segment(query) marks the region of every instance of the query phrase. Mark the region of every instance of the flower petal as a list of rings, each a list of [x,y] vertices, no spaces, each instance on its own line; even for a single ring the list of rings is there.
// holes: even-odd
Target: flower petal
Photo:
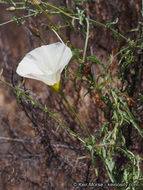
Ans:
[[[33,74],[29,74],[25,77],[30,78],[44,82],[46,84],[51,86],[52,85],[56,84],[60,79],[60,75],[57,75],[57,73],[53,73],[53,74],[46,75],[42,74],[44,75]]]
[[[19,64],[16,71],[17,73],[18,74],[23,77],[25,77],[29,74],[32,73],[30,74],[34,73],[32,74],[37,74],[39,75],[44,73],[39,69],[35,63],[35,61],[28,55],[30,54],[26,54],[26,55],[23,59]]]
[[[59,42],[57,43],[52,44],[48,45],[45,45],[35,49],[26,54],[22,61],[19,64],[16,71],[20,76],[34,79],[39,80],[49,85],[52,85],[56,83],[60,80],[60,76],[63,69],[64,69],[65,65],[67,65],[72,56],[72,53],[70,49],[64,44]]]
[[[61,73],[64,68],[69,62],[72,56],[72,52],[69,47],[68,47],[63,44],[62,43],[63,47],[62,49],[61,47],[61,55],[59,60],[58,61],[60,72],[61,70]]]
[[[69,47],[68,48],[65,44],[58,42],[59,43],[55,43],[50,45],[42,46],[43,56],[43,63],[44,65],[48,65],[48,69],[49,69],[53,72],[60,70],[62,73],[62,71],[66,64],[67,65],[72,56],[72,53]],[[45,71],[47,71],[46,69]]]

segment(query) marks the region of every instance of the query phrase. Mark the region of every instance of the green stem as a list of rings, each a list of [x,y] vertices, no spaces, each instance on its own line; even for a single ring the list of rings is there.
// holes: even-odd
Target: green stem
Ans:
[[[129,43],[130,41],[130,40],[120,33],[113,29],[109,27],[107,27],[107,25],[92,19],[90,19],[88,20],[96,24],[108,29],[114,33],[116,34],[117,32],[118,36],[119,36]]]
[[[29,14],[25,16],[23,16],[18,18],[19,20],[33,16],[37,15],[35,14],[37,13],[31,13],[33,14]],[[14,22],[15,22],[14,18],[12,18],[12,19],[3,23],[0,23],[0,26],[2,26],[9,23]],[[37,14],[39,14],[38,12]]]
[[[39,38],[44,45],[47,45],[46,41],[43,39],[41,35],[39,35]]]
[[[62,91],[60,91],[60,94],[63,99],[69,108],[73,113],[79,122],[84,131],[90,140],[91,140],[91,136],[88,131],[87,129],[82,122],[77,114],[68,101],[64,95]]]
[[[0,79],[1,82],[7,86],[8,86],[14,90],[15,92],[19,92],[20,91],[21,95],[25,96],[26,98],[30,100],[30,102],[31,102],[35,105],[41,109],[45,112],[49,114],[54,120],[58,122],[60,126],[61,126],[72,135],[74,136],[82,142],[85,143],[89,143],[88,141],[84,139],[79,135],[74,132],[61,121],[50,111],[46,108],[42,106],[42,105],[38,103],[29,96],[24,92],[21,91],[17,88],[13,87],[12,85],[7,82]]]
[[[2,26],[9,23],[14,22],[14,20],[12,19],[3,23],[0,23],[0,26]]]
[[[24,3],[22,2],[14,2],[10,1],[12,2],[4,1],[0,0],[0,4],[9,4],[7,5],[19,4],[20,5]]]
[[[67,42],[66,41],[66,38],[64,36],[61,32],[60,30],[52,20],[49,16],[49,14],[38,4],[34,4],[34,6],[38,8],[46,17],[50,23],[51,23],[52,27],[50,26],[51,31],[53,27],[57,32],[58,30],[59,35],[62,37],[63,41]]]
[[[87,28],[86,37],[84,50],[82,62],[84,63],[85,61],[86,53],[88,44],[89,34],[89,23],[88,18],[86,18]]]
[[[107,28],[111,31],[115,33],[118,33],[119,36],[128,42],[130,41],[130,40],[120,33],[113,29],[109,27],[107,27],[107,25],[92,19],[89,19],[89,21],[93,22],[105,28]],[[75,17],[67,13],[59,8],[58,8],[51,4],[46,2],[47,3],[43,2],[41,3],[44,5],[46,5],[54,9],[67,16],[70,18],[78,20],[80,19],[77,17]]]
[[[0,4],[8,4],[10,2],[0,1]]]
[[[96,24],[108,29],[114,33],[119,35],[118,36],[125,40],[128,44],[129,42],[130,44],[131,40],[127,38],[123,35],[112,28],[108,27],[107,25],[92,19],[90,19],[88,20]],[[42,5],[48,6],[57,11],[58,11],[68,17],[72,19],[79,20],[79,18],[71,15],[67,13],[61,9],[47,2],[41,2]],[[37,8],[41,10],[47,17],[50,22],[58,32],[59,32],[63,39],[64,39],[62,34],[53,22],[49,17],[47,14],[48,13],[44,10],[43,10],[41,6],[37,4],[34,5],[38,7]],[[0,26],[4,24],[11,23],[9,22],[13,22],[13,20],[9,20],[11,21],[8,21],[2,24],[0,24]],[[0,1],[0,2],[1,3],[5,4],[4,3],[8,4],[6,3],[8,2]],[[17,1],[16,4],[18,4]]]
[[[47,2],[41,2],[42,4],[50,7],[54,9],[55,10],[56,10],[65,15],[73,19],[79,20],[77,19],[80,19],[69,14],[57,7]]]

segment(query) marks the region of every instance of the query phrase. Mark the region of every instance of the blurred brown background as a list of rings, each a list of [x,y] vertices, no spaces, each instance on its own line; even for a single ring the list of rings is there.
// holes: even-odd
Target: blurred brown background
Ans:
[[[89,155],[89,152],[85,149],[81,143],[70,136],[61,128],[56,132],[58,124],[40,110],[28,102],[21,100],[17,105],[15,93],[9,88],[0,83],[0,190],[53,190],[63,190],[75,189],[72,184],[76,181],[85,182],[90,180],[92,172],[91,161],[87,158],[80,160],[76,159],[81,156]],[[27,52],[43,44],[39,39],[32,35],[29,26],[31,25],[37,28],[47,43],[48,44],[59,41],[55,35],[49,30],[42,29],[49,24],[45,17],[41,16],[35,18],[28,18],[23,25],[19,25],[14,22],[4,25],[0,27],[0,69],[4,68],[3,77],[4,80],[16,85],[22,80],[15,72],[17,66],[19,62]],[[90,18],[105,23],[119,18],[119,22],[116,26],[120,32],[127,36],[133,37],[129,30],[136,27],[141,17],[141,0],[95,0],[80,6],[81,9],[85,9]],[[75,108],[85,125],[89,127],[92,134],[100,130],[103,112],[94,104],[93,97],[87,95],[83,101],[81,98],[86,91],[83,85],[80,89],[79,93],[74,92],[73,85],[71,77],[67,84],[63,81],[64,90],[66,97]],[[26,79],[25,84],[25,89],[29,89],[31,96],[39,102],[46,105],[53,111],[57,111],[60,118],[70,125],[71,129],[81,133],[79,126],[74,117],[69,111],[58,95],[53,92],[44,84],[38,81]],[[90,34],[88,54],[94,53],[100,60],[104,62],[114,50],[125,43],[121,40],[118,44],[113,41],[113,33],[94,24],[94,27]],[[62,31],[70,41],[74,48],[84,49],[84,38],[77,29],[74,33],[69,27]],[[95,159],[99,174],[95,181],[98,183],[105,183],[109,181],[104,168],[99,158],[96,155]],[[14,16],[22,15],[22,13],[6,12],[7,5],[4,6],[0,4],[0,23],[8,21]],[[61,0],[63,1],[50,1],[56,5],[71,8],[76,12],[75,1]],[[62,21],[60,17],[52,17],[56,24]],[[70,66],[74,71],[77,67],[77,63],[73,61]],[[24,14],[29,12],[24,11]]]

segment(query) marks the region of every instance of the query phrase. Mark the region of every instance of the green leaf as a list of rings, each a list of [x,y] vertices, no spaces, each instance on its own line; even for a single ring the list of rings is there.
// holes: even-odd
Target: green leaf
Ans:
[[[107,22],[106,25],[107,29],[108,28],[113,25],[117,24],[119,20],[119,18],[117,18],[112,22]]]
[[[106,68],[104,64],[98,60],[95,56],[88,56],[87,59],[88,62],[89,60],[93,62],[94,63],[98,63],[96,64],[100,65],[105,69]]]
[[[17,88],[20,88],[22,85],[23,87],[23,85],[25,81],[23,78],[23,81],[19,84],[18,84]]]
[[[84,51],[79,49],[75,49],[73,50],[72,51],[73,57],[75,57],[79,55],[79,54],[83,52]]]
[[[18,91],[15,91],[16,95],[16,100],[18,103],[18,101],[22,96],[22,92],[20,90],[16,90]]]
[[[84,25],[83,22],[85,18],[85,14],[83,13],[86,11],[82,10],[81,10],[77,7],[76,6],[77,11],[77,15],[79,19],[79,23],[82,27]]]
[[[71,10],[73,9],[69,9],[65,7],[61,6],[59,8],[66,12],[68,12],[72,14],[73,14],[75,13]]]
[[[130,121],[137,130],[141,137],[143,137],[143,132],[140,128],[135,122],[132,118]]]
[[[134,28],[129,31],[131,32],[139,31],[139,28]]]

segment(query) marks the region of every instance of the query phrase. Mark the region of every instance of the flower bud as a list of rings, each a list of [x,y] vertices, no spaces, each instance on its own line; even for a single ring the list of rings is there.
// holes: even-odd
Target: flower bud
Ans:
[[[5,9],[8,11],[15,11],[16,9],[16,8],[12,6],[8,8]]]

